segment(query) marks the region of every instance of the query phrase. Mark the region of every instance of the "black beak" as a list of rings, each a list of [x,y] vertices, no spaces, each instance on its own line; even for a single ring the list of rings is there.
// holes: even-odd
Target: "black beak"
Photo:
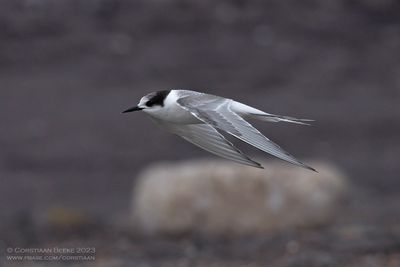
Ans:
[[[122,112],[123,113],[131,112],[135,111],[139,111],[143,109],[144,108],[141,108],[137,106],[130,108]]]

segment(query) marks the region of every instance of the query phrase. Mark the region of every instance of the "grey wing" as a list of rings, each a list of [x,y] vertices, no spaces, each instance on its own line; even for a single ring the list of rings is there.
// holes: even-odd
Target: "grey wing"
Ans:
[[[163,125],[166,127],[172,132],[180,136],[191,143],[207,151],[224,158],[243,164],[259,168],[263,168],[260,164],[252,160],[235,147],[227,140],[215,129],[211,126],[207,124],[199,124],[177,125],[169,125]]]
[[[205,94],[202,95],[183,97],[177,101],[183,108],[191,112],[194,116],[218,129],[225,131],[247,143],[254,146],[263,151],[296,165],[315,171],[315,170],[298,160],[262,134],[255,128],[236,113],[231,110],[230,106],[233,101],[232,100]]]

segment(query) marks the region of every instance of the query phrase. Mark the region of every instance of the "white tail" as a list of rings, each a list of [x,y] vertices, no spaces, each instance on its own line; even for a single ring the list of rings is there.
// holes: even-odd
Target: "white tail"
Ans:
[[[307,122],[315,121],[314,120],[306,119],[298,119],[293,117],[277,115],[268,113],[262,111],[244,104],[240,103],[241,102],[232,101],[231,108],[232,110],[244,118],[259,119],[257,120],[272,122],[286,122],[304,125],[311,125]]]
[[[310,125],[312,124],[306,122],[310,122],[315,120],[305,119],[300,119],[292,117],[286,116],[277,115],[265,113],[266,114],[247,114],[248,117],[264,121],[275,122],[285,122],[298,124],[311,126]]]

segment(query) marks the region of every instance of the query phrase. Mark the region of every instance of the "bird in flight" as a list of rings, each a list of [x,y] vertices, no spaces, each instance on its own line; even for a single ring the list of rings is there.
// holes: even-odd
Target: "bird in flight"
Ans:
[[[316,170],[300,161],[295,158],[276,144],[266,137],[249,123],[245,119],[256,119],[271,122],[285,122],[306,125],[310,125],[306,122],[313,121],[306,119],[297,119],[292,117],[270,114],[233,100],[226,98],[204,93],[188,90],[164,90],[153,92],[142,97],[138,105],[123,111],[123,113],[138,111],[142,111],[146,113],[157,123],[166,129],[170,132],[182,137],[189,142],[207,151],[224,158],[243,164],[259,168],[263,168],[259,163],[251,159],[237,148],[219,132],[225,132],[259,149],[276,157],[301,167],[314,171]]]

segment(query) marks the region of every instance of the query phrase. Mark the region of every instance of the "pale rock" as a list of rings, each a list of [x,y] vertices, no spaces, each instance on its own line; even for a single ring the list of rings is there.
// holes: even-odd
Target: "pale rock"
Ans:
[[[192,160],[178,163],[162,163],[154,164],[146,168],[138,177],[134,192],[132,212],[135,226],[146,234],[173,234],[198,233],[214,235],[242,235],[273,232],[302,227],[310,227],[331,222],[340,206],[341,200],[346,190],[346,182],[345,177],[340,170],[330,164],[312,161],[310,165],[316,168],[319,173],[314,172],[279,162],[262,163],[265,169],[260,169],[223,161]]]

